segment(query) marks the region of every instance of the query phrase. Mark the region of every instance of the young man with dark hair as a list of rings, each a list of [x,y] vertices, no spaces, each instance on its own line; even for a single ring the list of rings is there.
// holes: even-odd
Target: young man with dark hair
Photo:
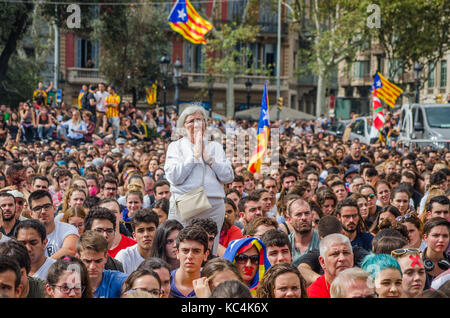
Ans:
[[[112,245],[108,251],[108,255],[113,258],[115,257],[118,252],[122,249],[135,245],[137,243],[131,238],[133,234],[129,232],[127,228],[122,221],[122,217],[121,208],[117,200],[110,198],[106,198],[101,200],[98,206],[101,207],[106,208],[114,214],[116,218],[114,237]]]
[[[0,286],[2,287],[0,291],[0,298],[4,297],[9,298],[19,298],[23,288],[21,284],[21,275],[20,268],[17,262],[10,258],[5,255],[0,255]]]
[[[117,199],[118,191],[118,182],[116,178],[111,177],[107,176],[102,181],[100,187],[101,193],[101,197],[104,198],[110,198]]]
[[[45,176],[40,175],[36,175],[34,176],[33,176],[31,184],[32,188],[32,191],[41,190],[43,190],[48,191],[50,184],[50,183],[49,179]]]
[[[270,262],[272,266],[279,263],[292,263],[292,252],[290,243],[289,238],[287,234],[277,229],[270,229],[262,235],[261,240],[266,246],[266,251],[267,257]]]
[[[48,240],[46,247],[45,255],[57,259],[65,255],[70,255],[74,256],[76,253],[76,245],[79,235],[77,228],[70,224],[54,220],[55,214],[55,210],[50,193],[44,190],[38,190],[31,193],[28,199],[29,205],[31,212],[31,217],[41,222],[45,226]]]
[[[248,196],[248,194],[244,192],[245,186],[245,180],[243,176],[239,175],[235,175],[234,179],[231,184],[231,188],[236,190],[240,193],[240,197],[242,198]]]
[[[114,242],[115,232],[116,217],[113,212],[106,208],[97,206],[89,210],[89,212],[86,216],[84,220],[84,224],[85,230],[92,230],[100,234],[107,240],[108,244],[108,251],[110,250],[113,243]],[[113,258],[108,255],[107,261],[105,265],[105,269],[110,270],[116,270],[124,272],[124,268],[121,262]]]
[[[8,257],[12,259],[18,263],[20,268],[21,278],[21,284],[23,287],[20,294],[20,298],[45,298],[47,294],[45,287],[45,281],[38,278],[28,276],[31,266],[31,261],[26,247],[14,239],[8,241],[0,244],[0,254]]]
[[[357,202],[352,198],[345,198],[344,200],[340,201],[337,205],[335,214],[342,225],[344,232],[343,234],[347,236],[350,240],[353,247],[356,245],[367,250],[369,253],[372,249],[372,244],[373,236],[369,233],[364,231],[362,222],[363,221],[360,215],[359,208]]]
[[[272,197],[268,190],[264,189],[258,189],[251,193],[255,195],[259,198],[259,203],[260,201],[261,205],[263,216],[272,218],[276,218],[277,214],[272,210],[273,203],[276,201]]]
[[[218,233],[218,230],[217,225],[212,218],[195,218],[190,221],[189,225],[196,225],[201,227],[205,230],[208,235],[208,247],[210,255],[209,256],[208,260],[212,258],[214,258],[213,251],[214,242],[216,237]]]
[[[31,263],[29,274],[30,276],[46,280],[48,271],[50,267],[56,260],[46,256],[45,253],[45,248],[47,243],[46,230],[42,223],[33,219],[29,219],[21,222],[15,230],[15,236],[18,242],[22,243],[27,249]]]
[[[79,258],[85,265],[87,269],[93,292],[95,298],[118,298],[121,296],[122,286],[128,275],[119,271],[111,270],[105,270],[105,265],[107,261],[108,242],[103,236],[98,233],[91,230],[87,230],[82,234],[77,244],[77,253]]]
[[[180,267],[171,272],[171,287],[170,296],[176,298],[191,298],[196,297],[193,284],[193,281],[201,277],[201,269],[202,263],[206,261],[209,255],[208,242],[208,235],[202,227],[195,225],[193,226],[187,226],[180,231],[176,240],[177,254],[177,258],[180,262]]]
[[[436,217],[441,217],[449,221],[450,221],[450,214],[449,216],[450,208],[450,201],[448,197],[443,195],[439,196],[438,196],[431,198],[427,206],[426,212],[427,214],[427,219],[430,219]]]
[[[155,201],[160,199],[165,198],[170,200],[171,193],[170,190],[170,184],[167,180],[161,179],[159,179],[159,180],[155,182],[154,187],[153,186],[154,190]]]
[[[133,217],[131,222],[133,230],[133,237],[137,242],[137,244],[126,248],[119,251],[115,257],[118,260],[123,264],[124,272],[128,274],[132,273],[146,258],[150,257],[151,249],[156,229],[159,224],[159,219],[156,213],[149,209],[142,209],[137,211]]]
[[[14,195],[7,192],[2,192],[0,195],[0,211],[2,219],[2,225],[0,228],[0,232],[9,237],[13,236],[15,228],[17,227],[20,222],[15,216],[16,214],[16,203]]]
[[[337,201],[338,202],[342,201],[348,195],[346,187],[345,182],[341,181],[334,181],[330,186],[330,187],[335,195],[336,195]]]
[[[263,216],[261,204],[259,201],[259,197],[253,194],[242,198],[239,202],[238,207],[239,212],[240,220],[243,224],[245,228],[249,222],[251,222],[254,218]]]
[[[286,190],[287,190],[298,181],[298,175],[296,171],[292,170],[286,170],[281,174],[280,179],[281,186]]]

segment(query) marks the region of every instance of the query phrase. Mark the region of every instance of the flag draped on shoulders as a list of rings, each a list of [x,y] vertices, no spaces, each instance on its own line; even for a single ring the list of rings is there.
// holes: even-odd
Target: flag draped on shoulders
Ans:
[[[386,102],[390,107],[394,107],[396,102],[397,98],[402,94],[403,90],[397,86],[390,82],[382,75],[379,72],[375,75],[373,87],[373,90],[377,92],[377,96]]]
[[[195,44],[206,44],[204,37],[213,27],[211,23],[200,16],[188,0],[177,0],[169,16],[168,21],[170,26],[174,31],[179,33],[186,39],[191,42]]]
[[[255,173],[260,171],[261,166],[263,157],[267,149],[269,138],[269,128],[270,124],[269,107],[269,103],[267,91],[267,82],[266,80],[264,87],[263,95],[261,105],[260,116],[258,124],[257,133],[257,143],[256,148],[251,157],[249,162],[248,171]]]

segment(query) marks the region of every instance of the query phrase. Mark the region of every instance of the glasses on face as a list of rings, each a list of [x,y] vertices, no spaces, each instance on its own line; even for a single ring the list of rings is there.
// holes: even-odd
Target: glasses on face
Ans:
[[[144,291],[149,293],[154,296],[158,298],[161,298],[163,294],[161,290],[155,289],[151,289],[151,290],[144,288],[133,288],[125,292],[128,293],[126,294],[133,293],[139,291]]]
[[[69,293],[73,290],[76,294],[80,294],[84,292],[85,288],[85,286],[78,286],[70,287],[67,285],[55,285],[52,287],[57,287],[60,291],[61,292],[65,294],[71,294]]]
[[[259,260],[259,255],[253,255],[249,256],[245,254],[240,254],[236,256],[235,259],[237,263],[246,264],[250,258],[251,263],[256,264],[258,264]]]
[[[48,204],[45,204],[41,206],[37,206],[31,209],[33,213],[39,213],[43,210],[47,212],[52,206],[52,204],[50,203],[46,203]]]
[[[407,219],[414,218],[415,216],[414,214],[410,213],[406,213],[405,215],[397,217],[396,220],[397,222],[406,221]]]
[[[415,248],[401,248],[403,249],[398,249],[391,251],[391,256],[401,256],[407,253],[409,253],[420,254],[420,250]]]
[[[370,193],[369,195],[365,196],[363,196],[367,199],[372,199],[376,196],[375,195],[374,193]]]
[[[114,229],[111,228],[107,229],[99,228],[95,228],[94,231],[101,234],[106,233],[108,235],[112,235],[114,233]]]

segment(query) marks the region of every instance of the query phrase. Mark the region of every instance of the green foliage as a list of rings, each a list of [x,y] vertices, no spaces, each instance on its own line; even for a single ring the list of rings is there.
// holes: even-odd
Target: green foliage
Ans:
[[[374,0],[373,3],[380,5],[381,15],[381,28],[372,30],[385,52],[387,60],[397,59],[398,63],[390,69],[388,76],[390,77],[402,70],[406,71],[411,70],[415,62],[419,62],[423,67],[429,63],[434,64],[441,59],[449,49],[450,39],[450,2],[446,0]],[[428,72],[422,72],[423,79],[428,78]]]
[[[146,79],[156,80],[159,75],[159,60],[166,48],[167,42],[167,23],[165,14],[161,14],[161,7],[139,6],[141,7],[117,6],[111,6],[109,10],[100,12],[99,18],[92,23],[93,31],[91,35],[93,39],[99,40],[101,44],[101,50],[100,71],[108,80],[112,82],[120,88],[122,93],[128,92],[134,87],[142,87]]]

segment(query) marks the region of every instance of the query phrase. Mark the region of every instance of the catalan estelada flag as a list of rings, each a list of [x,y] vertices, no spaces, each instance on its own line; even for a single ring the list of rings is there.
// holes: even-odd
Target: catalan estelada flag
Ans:
[[[201,17],[190,3],[189,0],[177,0],[169,16],[168,20],[169,24],[173,30],[179,33],[186,39],[191,42],[195,44],[206,44],[204,37],[213,27],[211,23]]]
[[[378,72],[377,73],[374,79],[373,90],[377,91],[377,96],[386,102],[390,107],[394,107],[396,100],[401,94],[403,90],[390,82],[383,76]]]
[[[377,89],[376,91],[374,88],[375,83],[372,87],[373,99],[372,97],[373,109],[373,126],[377,129],[375,130],[379,130],[382,128],[385,121],[383,110],[380,99],[378,97]]]
[[[259,172],[261,167],[263,157],[267,149],[269,138],[269,128],[270,124],[269,107],[269,102],[267,92],[267,81],[265,81],[264,89],[263,94],[261,105],[260,116],[258,124],[257,133],[257,143],[256,148],[251,157],[249,162],[248,171],[253,172],[251,173]]]

